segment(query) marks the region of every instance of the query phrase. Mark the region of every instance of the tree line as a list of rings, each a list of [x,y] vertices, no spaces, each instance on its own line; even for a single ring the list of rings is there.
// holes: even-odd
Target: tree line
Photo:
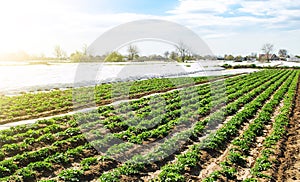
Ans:
[[[240,55],[235,57],[234,56],[230,54],[230,55],[225,54],[223,58],[219,58],[219,59],[228,60],[239,61],[258,60],[264,62],[268,62],[272,60],[287,60],[287,58],[290,58],[290,55],[289,55],[287,50],[285,49],[279,49],[277,56],[274,52],[274,45],[269,43],[267,43],[262,46],[261,50],[263,54],[256,55],[258,54],[254,53],[251,53],[253,54],[244,57]],[[296,57],[300,57],[300,56],[296,56]]]
[[[54,57],[46,57],[43,53],[39,56],[31,56],[22,51],[22,55],[14,56],[16,55],[11,56],[17,58],[17,60],[57,60],[61,61],[66,60],[73,62],[95,62],[99,61],[114,62],[137,61],[151,61],[155,60],[160,61],[172,61],[185,62],[191,60],[195,60],[206,59],[213,60],[217,59],[222,60],[243,61],[254,60],[266,61],[268,62],[275,59],[280,60],[287,60],[290,56],[286,49],[279,49],[278,54],[274,54],[274,45],[269,43],[264,44],[261,49],[263,54],[259,54],[253,53],[251,55],[245,56],[237,55],[239,56],[234,56],[230,54],[225,54],[223,57],[219,56],[219,57],[211,55],[201,56],[193,53],[184,43],[181,42],[175,45],[175,50],[171,51],[165,51],[162,55],[156,54],[146,56],[140,54],[140,50],[137,46],[132,44],[128,45],[125,55],[115,51],[111,52],[104,55],[99,55],[93,56],[88,53],[88,48],[86,44],[80,49],[82,50],[77,50],[68,56],[61,46],[58,45],[54,46],[53,53]],[[300,58],[300,56],[295,56],[296,58]]]

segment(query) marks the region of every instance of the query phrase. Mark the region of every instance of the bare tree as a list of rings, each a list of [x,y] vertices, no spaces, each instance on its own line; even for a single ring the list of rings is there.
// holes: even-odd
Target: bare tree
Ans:
[[[271,43],[267,43],[263,45],[262,50],[265,54],[268,62],[269,62],[270,58],[270,53],[273,51],[274,45],[270,44]]]
[[[66,52],[58,45],[57,44],[54,48],[54,54],[56,58],[61,59],[65,58],[66,56]]]
[[[129,45],[128,49],[127,50],[129,54],[128,59],[128,60],[132,60],[138,55],[139,51],[138,52],[138,47],[134,45]]]
[[[182,62],[185,62],[186,58],[189,54],[190,52],[186,45],[184,43],[180,42],[179,42],[177,46],[176,44],[176,48],[179,54],[180,58],[181,63]]]

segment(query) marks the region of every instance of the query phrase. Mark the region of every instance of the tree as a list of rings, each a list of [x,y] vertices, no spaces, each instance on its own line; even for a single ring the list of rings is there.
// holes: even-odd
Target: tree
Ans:
[[[67,57],[66,54],[66,52],[58,45],[57,44],[54,48],[54,54],[57,59],[62,59]]]
[[[240,55],[238,56],[237,56],[233,59],[237,62],[242,62],[244,58]]]
[[[82,54],[85,56],[89,55],[88,54],[87,52],[88,48],[88,47],[85,43],[82,48]]]
[[[70,56],[70,60],[74,61],[75,62],[79,62],[85,60],[85,56],[83,55],[84,54],[78,51],[76,51],[76,52],[71,54]]]
[[[123,62],[124,61],[124,57],[119,53],[117,52],[113,52],[107,56],[104,61],[107,62]]]
[[[164,51],[164,55],[166,59],[168,59],[170,54],[167,50],[165,53]]]
[[[189,55],[189,50],[185,44],[181,42],[179,42],[177,46],[176,44],[176,48],[178,52],[180,57],[180,61],[183,62],[185,62],[187,55]]]
[[[234,56],[230,55],[226,55],[225,58],[225,60],[234,60]]]
[[[253,59],[257,59],[257,53],[252,52],[250,58]]]
[[[175,52],[173,50],[170,54],[170,59],[175,60],[177,60],[178,56],[179,55]]]
[[[273,51],[274,45],[270,44],[271,43],[267,43],[263,45],[262,50],[265,54],[268,62],[269,62],[270,58],[270,53]]]
[[[128,59],[128,60],[132,60],[137,57],[139,52],[137,46],[133,45],[129,45],[128,49],[127,50],[129,54]]]
[[[84,44],[82,48],[82,51],[77,51],[76,49],[76,52],[71,54],[70,56],[70,60],[75,61],[73,62],[87,61],[92,59],[92,56],[89,56],[87,52],[87,48],[88,48],[86,44]]]
[[[196,59],[192,52],[189,50],[188,50],[186,55],[185,60],[191,60]]]
[[[287,50],[285,49],[280,49],[278,53],[280,58],[286,58],[287,54]]]

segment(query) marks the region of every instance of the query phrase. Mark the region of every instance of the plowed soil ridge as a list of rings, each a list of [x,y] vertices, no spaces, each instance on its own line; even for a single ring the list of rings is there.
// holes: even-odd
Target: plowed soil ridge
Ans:
[[[290,118],[290,123],[287,129],[288,132],[281,144],[281,149],[282,158],[279,159],[279,163],[280,165],[278,169],[278,176],[276,181],[282,181],[287,182],[296,181],[300,181],[300,83],[298,80],[298,82],[295,101],[295,106],[293,110],[291,120]]]

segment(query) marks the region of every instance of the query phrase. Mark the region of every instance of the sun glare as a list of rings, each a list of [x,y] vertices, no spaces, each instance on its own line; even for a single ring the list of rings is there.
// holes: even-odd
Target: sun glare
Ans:
[[[47,29],[47,24],[55,20],[51,19],[51,14],[55,14],[59,12],[61,7],[56,2],[46,1],[30,0],[26,1],[12,0],[13,1],[6,0],[2,0],[0,3],[0,20],[1,24],[0,37],[0,54],[16,52],[20,51],[33,52],[40,52],[45,45],[41,42],[41,38],[46,38],[49,27]]]

